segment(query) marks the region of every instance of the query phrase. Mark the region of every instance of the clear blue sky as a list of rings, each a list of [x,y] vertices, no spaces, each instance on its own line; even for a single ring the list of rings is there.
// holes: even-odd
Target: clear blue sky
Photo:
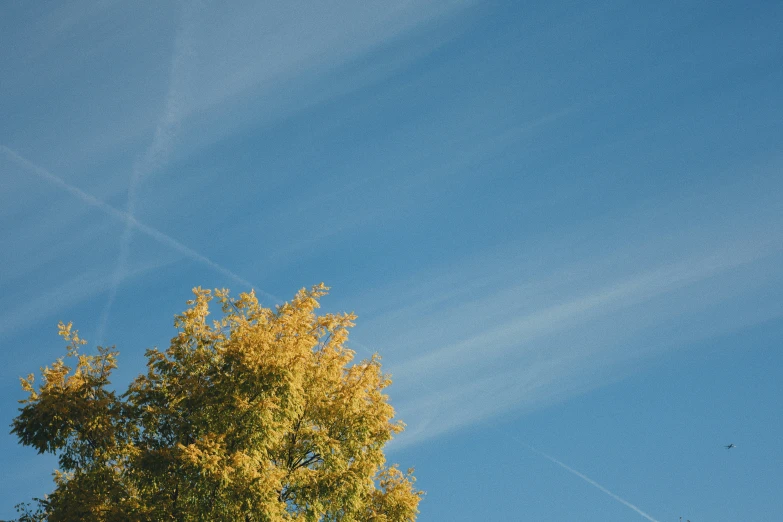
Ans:
[[[192,286],[256,289],[268,306],[290,298],[298,288],[323,281],[333,287],[324,309],[355,311],[360,318],[350,341],[361,357],[378,350],[395,379],[391,399],[408,428],[390,447],[390,459],[416,468],[420,486],[427,491],[420,521],[529,520],[570,521],[769,521],[783,518],[783,415],[783,30],[783,2],[558,2],[382,1],[290,2],[3,2],[0,11],[0,419],[8,427],[22,395],[17,378],[51,362],[63,352],[55,324],[71,320],[91,342],[116,344],[121,351],[118,386],[142,370],[144,348],[166,345]],[[48,492],[54,462],[0,433],[0,518],[11,517],[14,503]]]

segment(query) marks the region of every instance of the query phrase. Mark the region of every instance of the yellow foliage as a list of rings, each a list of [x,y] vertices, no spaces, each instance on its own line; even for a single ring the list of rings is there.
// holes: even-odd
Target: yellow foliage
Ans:
[[[147,350],[147,373],[138,376],[121,396],[110,390],[109,374],[116,366],[116,350],[99,347],[97,356],[78,353],[84,342],[70,323],[58,325],[60,334],[68,343],[66,358],[76,362],[73,370],[62,358],[42,371],[42,383],[36,391],[32,374],[20,381],[28,395],[12,428],[22,443],[59,456],[61,470],[55,476],[55,491],[41,502],[40,520],[127,520],[372,521],[401,522],[415,520],[422,493],[415,489],[413,475],[385,465],[384,446],[402,428],[384,392],[391,382],[377,355],[354,365],[354,352],[345,346],[355,314],[315,314],[328,288],[322,284],[298,292],[292,301],[270,309],[260,305],[253,291],[232,299],[228,291],[196,288],[186,310],[174,318],[177,331],[166,351]],[[211,300],[220,302],[218,317],[209,321]]]

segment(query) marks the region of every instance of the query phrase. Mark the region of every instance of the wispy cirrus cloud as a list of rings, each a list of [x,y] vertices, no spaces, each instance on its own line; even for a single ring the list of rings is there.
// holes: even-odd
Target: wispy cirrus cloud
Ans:
[[[393,376],[398,410],[410,428],[397,441],[402,446],[418,443],[456,429],[483,421],[508,410],[531,411],[615,380],[650,355],[768,320],[783,313],[783,306],[745,311],[736,295],[762,287],[769,276],[769,266],[760,268],[755,263],[781,259],[779,246],[730,263],[698,267],[699,259],[686,260],[683,265],[693,263],[694,267],[685,273],[670,267],[626,281],[614,283],[597,291],[516,319],[502,322],[475,336],[390,367]],[[666,341],[660,338],[659,331],[671,330]],[[725,292],[710,288],[711,284],[727,286]]]
[[[244,128],[263,126],[381,81],[417,59],[433,51],[455,34],[441,34],[392,57],[387,56],[371,63],[363,62],[366,56],[409,35],[449,19],[475,3],[471,0],[450,0],[443,2],[360,2],[352,0],[338,4],[314,4],[310,2],[233,2],[234,9],[225,9],[226,5],[203,2],[188,6],[181,30],[192,36],[188,41],[187,68],[183,68],[178,93],[184,101],[180,114],[182,140],[176,156],[186,156]]]
[[[0,150],[26,171],[48,181],[83,202],[124,224],[129,224],[133,229],[174,250],[189,259],[207,267],[246,287],[254,286],[246,279],[225,267],[159,230],[143,223],[125,211],[116,208],[86,192],[66,182],[66,181],[40,166],[35,164],[4,145],[0,145]],[[261,293],[275,300],[274,296],[258,290]]]
[[[135,217],[140,184],[146,176],[162,168],[168,160],[176,137],[188,120],[216,108],[222,112],[250,92],[252,96],[273,99],[290,90],[290,82],[314,77],[350,60],[424,23],[471,3],[460,0],[443,3],[401,4],[379,2],[370,8],[365,2],[326,8],[303,3],[301,10],[293,9],[290,3],[257,5],[252,3],[242,4],[237,13],[224,19],[224,9],[217,13],[214,6],[204,3],[183,5],[169,69],[169,84],[163,109],[150,145],[133,166],[129,182],[126,211],[129,216]],[[105,330],[118,288],[125,274],[134,227],[128,221],[121,236],[114,281],[100,320],[99,333]],[[299,98],[299,110],[323,98],[322,89],[312,90],[315,99]],[[189,150],[197,143],[203,145],[205,132],[190,141]],[[275,112],[280,104],[267,102],[265,110]],[[223,118],[236,126],[241,118]],[[205,134],[214,134],[217,130],[210,125]],[[299,243],[307,248],[311,244],[310,240]],[[278,257],[284,253],[278,248],[273,255]],[[286,251],[298,248],[287,244]],[[355,23],[346,24],[346,19],[353,19]]]
[[[518,346],[551,332],[590,321],[623,308],[627,308],[756,260],[780,248],[779,244],[770,241],[765,244],[734,246],[707,256],[690,258],[613,282],[592,293],[545,308],[504,323],[454,345],[436,350],[405,363],[395,370],[414,381],[425,375],[431,376],[435,373],[448,373],[451,367],[486,361],[487,357],[500,358]]]
[[[681,347],[779,317],[783,312],[783,305],[746,306],[769,285],[777,285],[783,254],[780,217],[761,206],[736,211],[744,219],[735,219],[733,228],[723,226],[716,217],[705,216],[704,222],[712,225],[684,227],[676,234],[639,238],[598,255],[595,251],[577,266],[560,264],[553,258],[520,281],[520,269],[501,251],[480,259],[481,270],[456,266],[436,276],[432,285],[424,281],[420,293],[408,295],[370,321],[370,331],[390,322],[405,334],[374,332],[373,337],[383,339],[394,382],[395,407],[409,428],[395,443],[399,446],[415,444],[509,411],[531,411],[616,380],[639,367],[644,360]],[[462,279],[468,274],[485,274],[472,280]],[[677,205],[690,206],[695,202],[684,200]]]
[[[113,274],[107,269],[97,269],[84,272],[68,280],[63,282],[47,291],[30,299],[21,300],[6,312],[0,316],[0,335],[7,335],[34,324],[43,319],[54,315],[65,308],[75,305],[107,291],[113,283]],[[126,278],[134,278],[158,270],[174,263],[178,259],[163,259],[129,267]]]
[[[185,70],[188,66],[188,55],[192,54],[193,37],[191,33],[194,25],[187,19],[188,7],[186,4],[183,8],[183,19],[176,34],[169,75],[169,86],[162,113],[157,124],[151,144],[133,165],[129,182],[125,213],[131,218],[135,218],[139,186],[143,178],[160,169],[167,161],[183,115],[187,109],[184,88],[186,81]],[[127,219],[120,238],[119,252],[108,296],[97,329],[97,339],[103,337],[118,290],[128,271],[128,261],[135,226],[132,220]]]
[[[199,64],[193,71],[195,83],[189,84],[190,102],[187,113],[205,110],[223,104],[226,100],[249,93],[269,93],[279,88],[293,78],[316,77],[410,31],[471,5],[471,0],[450,0],[443,2],[414,2],[350,1],[337,4],[315,4],[299,0],[292,2],[235,2],[235,10],[226,10],[224,5],[201,4],[193,10],[190,21],[198,27],[198,37],[194,48]]]

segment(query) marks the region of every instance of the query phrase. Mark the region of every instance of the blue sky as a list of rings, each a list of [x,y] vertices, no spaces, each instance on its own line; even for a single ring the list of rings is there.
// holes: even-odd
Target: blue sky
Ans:
[[[116,344],[121,352],[118,386],[143,369],[144,348],[166,345],[192,286],[255,289],[268,306],[290,298],[297,289],[323,281],[334,288],[323,308],[354,311],[360,316],[350,342],[361,358],[377,350],[394,378],[391,400],[409,429],[390,446],[390,460],[416,467],[420,486],[428,492],[419,520],[677,521],[778,519],[782,510],[783,450],[780,445],[783,354],[783,4],[777,2],[596,2],[346,1],[336,2],[11,2],[0,7],[0,346],[2,353],[0,415],[9,425],[22,395],[17,378],[49,363],[62,353],[55,324],[72,320],[90,342]],[[55,462],[1,435],[0,517],[13,516],[13,504],[47,492]]]

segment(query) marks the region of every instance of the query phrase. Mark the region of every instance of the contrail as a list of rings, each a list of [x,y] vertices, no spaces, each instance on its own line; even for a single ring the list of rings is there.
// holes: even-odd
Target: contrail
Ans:
[[[512,438],[535,453],[545,458],[583,480],[596,488],[620,503],[633,510],[646,519],[652,522],[661,522],[656,519],[633,504],[624,499],[584,474],[572,468],[559,460],[544,452],[530,445],[523,442],[512,435]]]
[[[139,221],[133,216],[112,206],[72,185],[45,169],[31,162],[4,145],[0,145],[0,149],[4,152],[14,161],[25,169],[61,188],[83,202],[100,210],[106,214],[132,227],[136,230],[171,248],[187,257],[204,265],[246,287],[253,288],[252,283],[168,235]],[[260,290],[259,291],[276,302],[280,299]]]
[[[111,283],[111,273],[94,270],[79,275],[52,288],[43,294],[25,299],[17,306],[11,307],[6,313],[0,314],[0,337],[33,324],[44,317],[53,315],[63,308],[77,304],[95,295],[104,293]],[[136,277],[150,271],[172,264],[174,260],[167,260],[162,262],[153,262],[130,267],[127,273],[128,278]]]
[[[178,83],[183,75],[184,58],[189,52],[188,39],[183,28],[188,26],[183,19],[175,39],[169,78],[169,86],[162,114],[157,124],[152,142],[140,158],[134,163],[129,183],[126,207],[126,214],[131,217],[135,217],[138,188],[142,178],[160,168],[166,161],[180,120],[185,109]],[[98,337],[102,337],[120,285],[126,276],[134,227],[128,219],[120,237],[120,249],[112,279],[108,298],[102,314],[98,329]]]

